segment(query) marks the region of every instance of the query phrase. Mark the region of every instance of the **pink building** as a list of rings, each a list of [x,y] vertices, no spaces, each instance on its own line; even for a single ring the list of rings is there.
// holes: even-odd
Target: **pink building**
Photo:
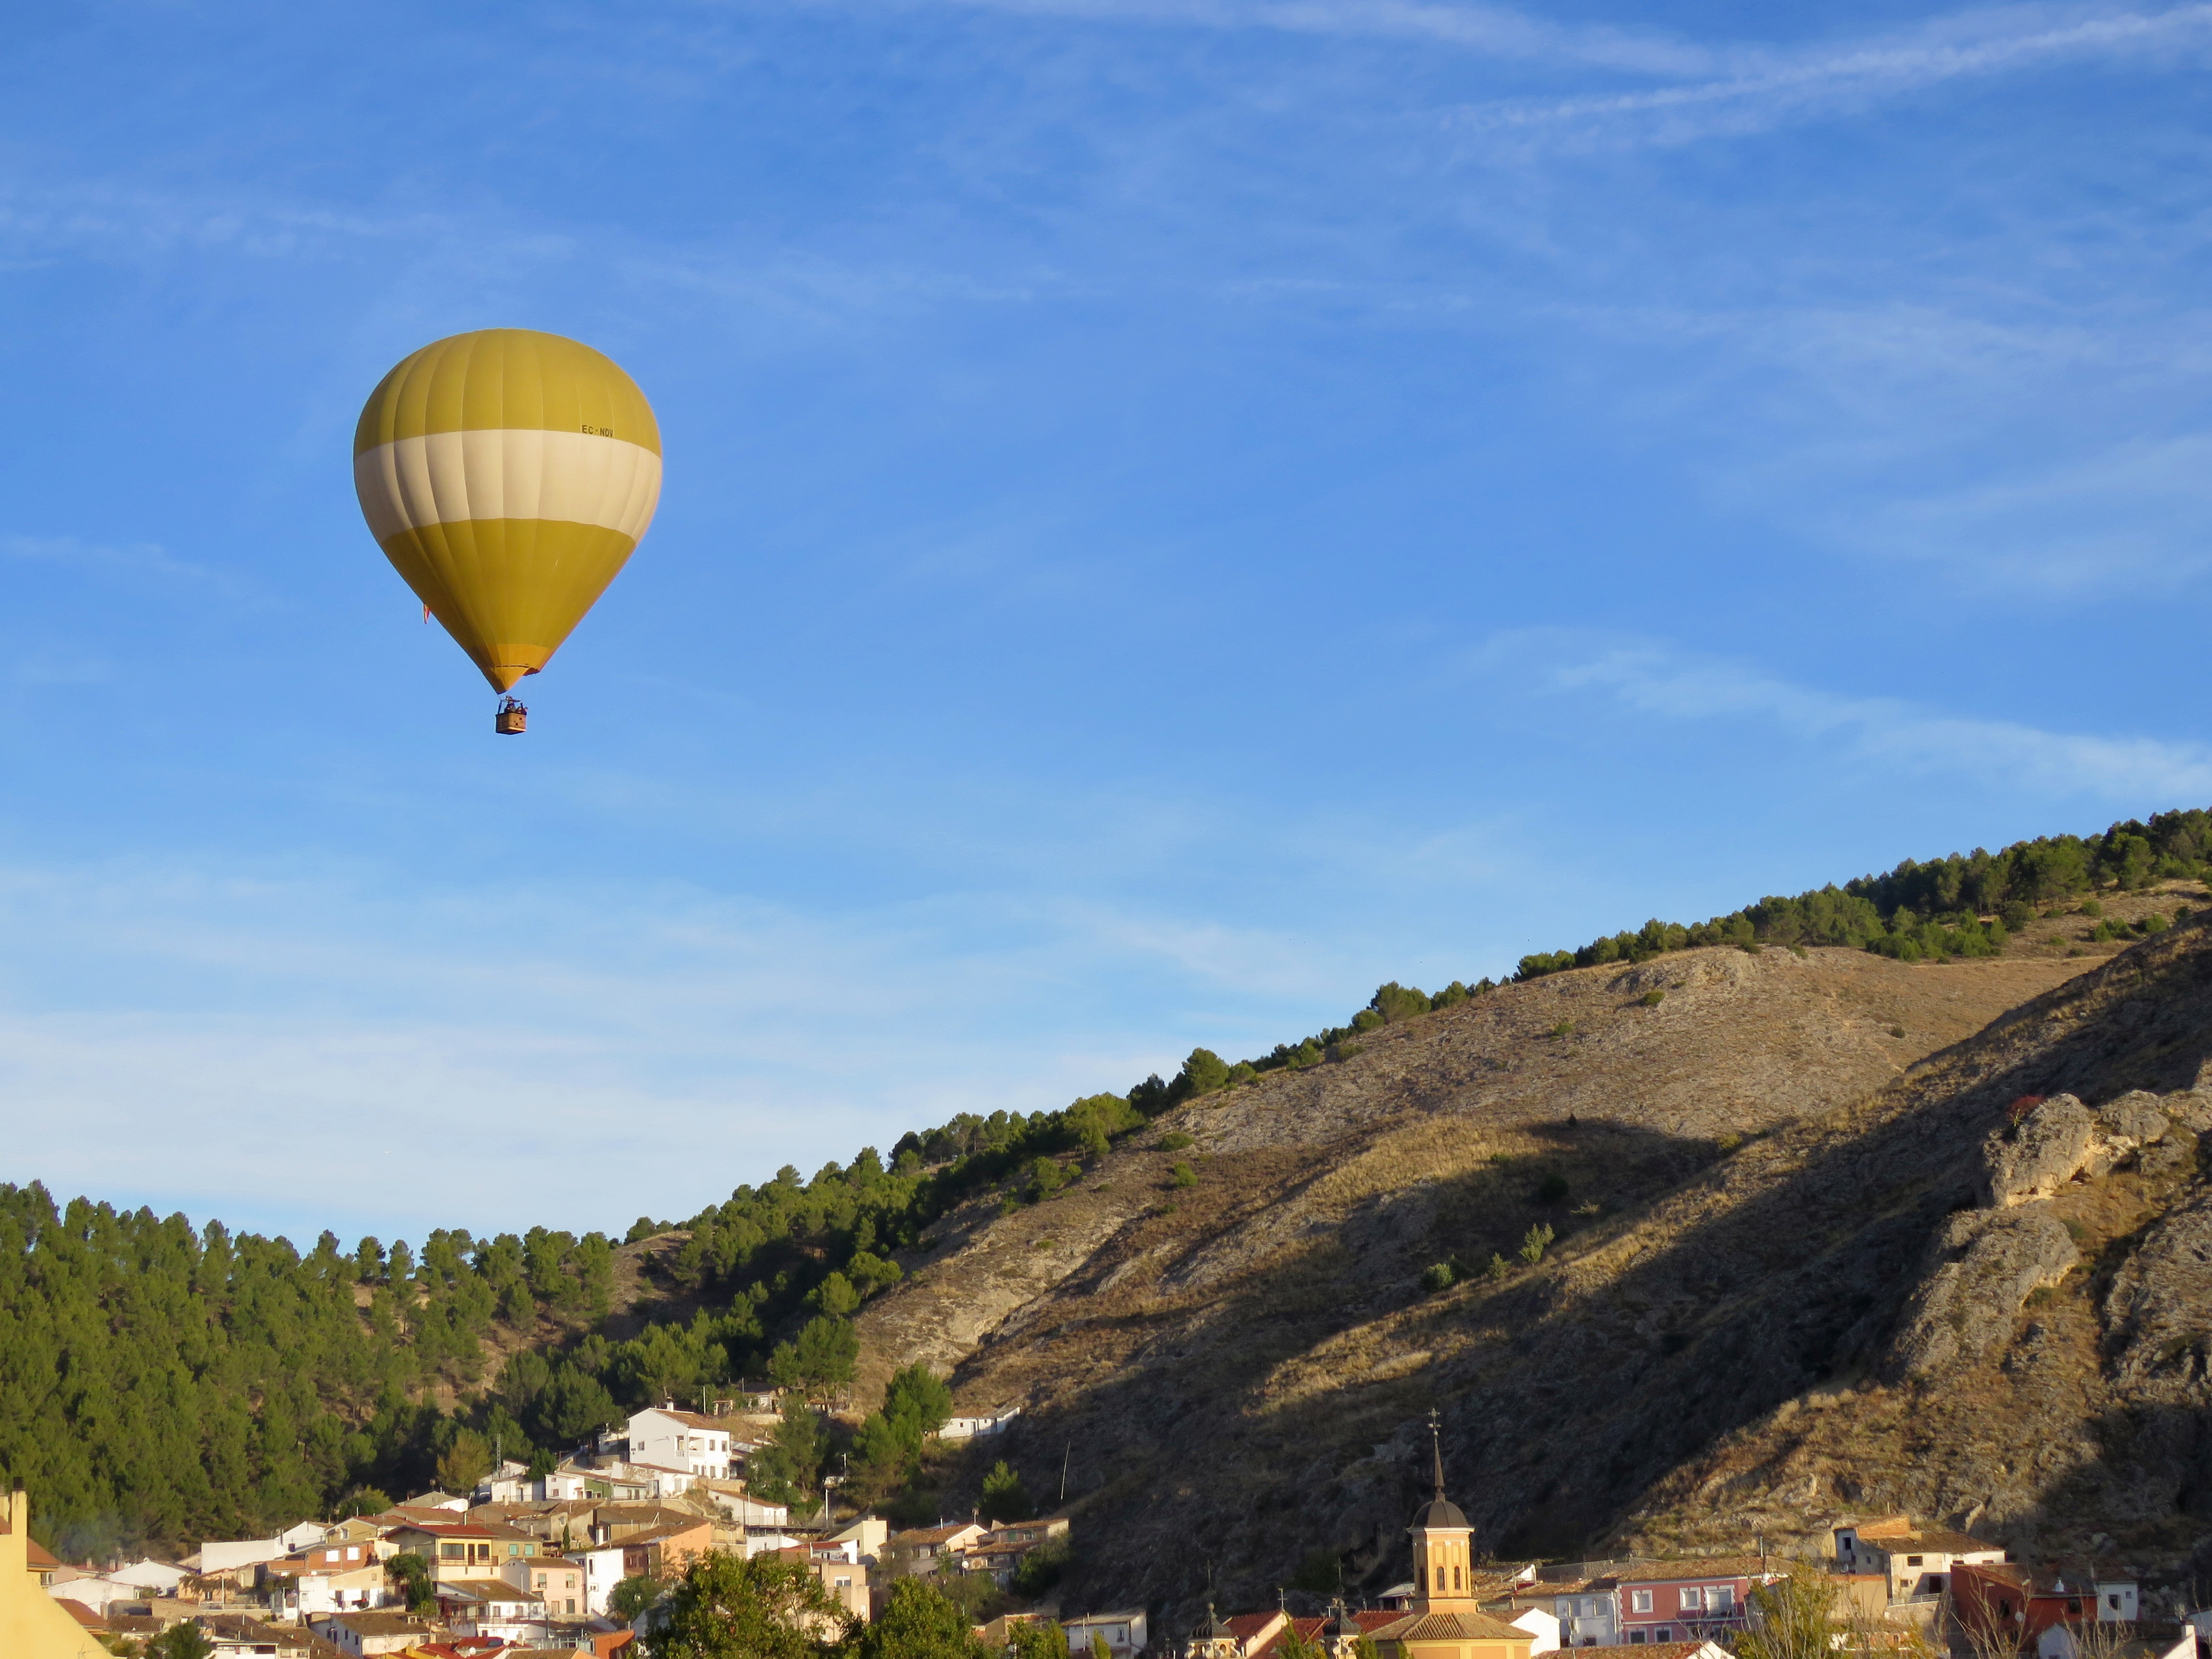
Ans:
[[[1612,1575],[1617,1589],[1620,1642],[1630,1644],[1695,1642],[1743,1627],[1751,1589],[1780,1577],[1761,1556],[1642,1562]]]

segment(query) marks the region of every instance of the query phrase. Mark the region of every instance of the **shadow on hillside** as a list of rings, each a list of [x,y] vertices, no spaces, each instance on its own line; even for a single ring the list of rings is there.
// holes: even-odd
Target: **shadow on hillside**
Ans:
[[[1469,1302],[1468,1316],[1511,1332],[1437,1377],[1452,1493],[1476,1524],[1478,1547],[1504,1555],[1571,1554],[1603,1534],[1669,1472],[1808,1388],[1860,1371],[1878,1358],[1942,1215],[1971,1200],[1971,1162],[1982,1136],[2017,1095],[2072,1090],[2094,1103],[2130,1088],[2185,1089],[2212,1047],[2212,936],[2191,924],[2138,945],[1922,1063],[1902,1085],[1919,1099],[1858,1134],[1835,1121],[1788,1128],[1723,1173],[1711,1213],[1640,1256],[1603,1288],[1560,1305],[1550,1276],[1531,1276],[1499,1298]],[[1350,1490],[1342,1484],[1346,1421],[1366,1422],[1355,1377],[1334,1395],[1261,1412],[1252,1391],[1276,1363],[1373,1314],[1373,1306],[1280,1306],[1264,1273],[1235,1285],[1202,1321],[1157,1321],[1164,1334],[1118,1381],[1087,1391],[1078,1407],[1025,1420],[1005,1448],[1019,1466],[1059,1466],[1067,1447],[1089,1539],[1067,1585],[1071,1608],[1152,1595],[1170,1621],[1187,1619],[1205,1593],[1209,1559],[1221,1565],[1218,1591],[1232,1605],[1264,1606],[1309,1550],[1346,1551],[1370,1593],[1403,1574],[1403,1521],[1421,1486],[1426,1455],[1402,1455],[1397,1491]],[[1630,1134],[1615,1143],[1629,1163],[1690,1155]],[[1376,1453],[1411,1452],[1401,1415]],[[1586,1146],[1628,1126],[1575,1131]],[[1766,1176],[1771,1159],[1797,1163]]]

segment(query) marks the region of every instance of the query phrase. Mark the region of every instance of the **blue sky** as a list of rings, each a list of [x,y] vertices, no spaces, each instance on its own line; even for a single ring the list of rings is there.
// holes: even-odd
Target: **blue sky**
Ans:
[[[1385,977],[1435,986],[1656,915],[1685,919],[1917,857],[2212,799],[2203,671],[2212,522],[2207,82],[2212,7],[1476,6],[1396,0],[763,1],[616,6],[77,5],[15,19],[0,69],[0,1176],[311,1237],[678,1218],[788,1161],[807,1170],[963,1109],[1053,1107],[1212,1047],[1235,1057],[1345,1018]],[[568,332],[613,355],[656,404],[668,458],[660,515],[633,563],[532,690],[532,734],[495,740],[483,684],[382,561],[351,496],[351,422],[382,371],[433,337],[501,324]]]

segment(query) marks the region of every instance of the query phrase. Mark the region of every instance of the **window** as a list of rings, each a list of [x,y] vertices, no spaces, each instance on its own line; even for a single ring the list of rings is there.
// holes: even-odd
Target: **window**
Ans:
[[[447,1542],[441,1544],[439,1547],[441,1559],[453,1560],[464,1560],[464,1547],[461,1544]]]
[[[1647,1589],[1640,1589],[1631,1591],[1631,1607],[1632,1612],[1645,1613],[1652,1611],[1652,1591]]]
[[[1453,1589],[1457,1590],[1462,1588],[1462,1568],[1455,1564],[1452,1569],[1452,1576]]]
[[[1680,1593],[1680,1604],[1682,1610],[1686,1612],[1698,1610],[1702,1606],[1702,1593],[1698,1587],[1683,1588]]]
[[[1655,1640],[1661,1644],[1669,1643],[1674,1639],[1673,1632],[1670,1626],[1660,1626],[1655,1633]]]
[[[1434,1589],[1440,1593],[1444,1588],[1444,1569],[1439,1565],[1434,1570]]]
[[[1648,1639],[1646,1632],[1639,1628],[1630,1632],[1629,1640],[1631,1644],[1644,1644]]]
[[[568,1598],[566,1602],[566,1612],[573,1616],[576,1611],[575,1601],[572,1598]]]
[[[1906,1557],[1906,1565],[1918,1567],[1923,1564],[1923,1557],[1919,1555],[1913,1555]]]
[[[2107,1599],[2107,1602],[2110,1608],[2113,1610],[2118,1610],[2122,1606],[2121,1596],[2118,1592],[2109,1593]]]

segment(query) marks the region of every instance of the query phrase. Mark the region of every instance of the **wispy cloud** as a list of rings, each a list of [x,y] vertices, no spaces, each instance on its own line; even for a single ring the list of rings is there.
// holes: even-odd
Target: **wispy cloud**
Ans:
[[[1314,992],[1317,958],[1291,939],[1142,907],[972,890],[841,912],[805,911],[683,888],[563,887],[483,894],[390,890],[362,871],[276,873],[136,861],[110,866],[0,868],[0,1085],[15,1115],[0,1177],[125,1194],[277,1226],[295,1212],[380,1231],[435,1224],[527,1224],[586,1156],[595,1173],[570,1224],[620,1227],[641,1210],[683,1214],[788,1158],[808,1167],[963,1110],[1039,1109],[1167,1066],[1198,1036],[1231,1046],[1271,997]],[[1190,1036],[1102,988],[1152,976],[1179,984],[1218,1024]],[[345,1144],[345,1180],[325,1189],[308,1173],[280,1200],[240,1144],[318,1164]],[[667,1157],[678,1142],[692,1150],[680,1170]]]
[[[1747,46],[1717,52],[1725,70],[1678,84],[1467,106],[1454,114],[1453,124],[1469,131],[1571,131],[1587,139],[1601,134],[1665,143],[1757,129],[1791,118],[1851,106],[1955,80],[2033,71],[2072,62],[2136,58],[2173,59],[2212,46],[2212,6],[2188,5],[2152,12],[2011,8],[1960,13],[1910,31],[1788,53]]]
[[[1653,31],[1601,26],[1565,26],[1505,6],[1424,3],[1419,0],[951,0],[954,3],[1008,12],[1212,30],[1247,30],[1444,45],[1484,58],[1639,77],[1663,83],[1467,104],[1450,112],[1446,124],[1462,132],[1674,143],[1718,132],[1743,131],[1962,79],[2027,72],[2071,62],[2177,57],[2212,46],[2212,7],[2195,3],[2163,9],[2031,6],[1973,9],[1932,19],[1915,27],[1788,49],[1751,41],[1703,41]]]
[[[1214,30],[1256,29],[1297,34],[1407,40],[1451,45],[1489,56],[1517,60],[1562,61],[1625,70],[1678,75],[1711,72],[1716,66],[1715,56],[1705,46],[1654,33],[1595,25],[1568,27],[1506,7],[1419,3],[1415,0],[951,0],[952,3],[1003,12]]]
[[[2119,802],[2212,799],[2212,745],[2144,737],[2057,732],[2014,721],[1946,714],[1899,698],[1846,696],[1790,682],[1738,662],[1682,652],[1649,641],[1605,640],[1571,631],[1528,630],[1499,637],[1479,654],[1486,665],[1546,663],[1542,674],[1558,691],[1598,693],[1637,713],[1674,721],[1735,720],[1768,726],[1802,742],[1884,772],[1976,777],[2054,799],[2083,796]]]
[[[11,558],[135,577],[153,577],[204,582],[220,580],[218,574],[201,565],[178,559],[159,544],[149,543],[114,544],[90,542],[72,537],[46,538],[0,534],[0,554]]]

